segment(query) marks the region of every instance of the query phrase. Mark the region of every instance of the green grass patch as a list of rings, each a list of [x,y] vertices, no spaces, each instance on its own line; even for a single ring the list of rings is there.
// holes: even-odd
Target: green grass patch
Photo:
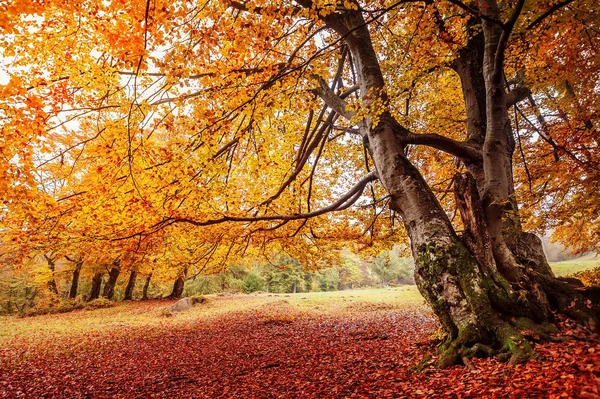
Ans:
[[[592,269],[595,267],[600,265],[600,257],[585,256],[587,257],[584,257],[572,260],[559,262],[549,263],[556,276],[564,276],[573,274],[579,272]]]

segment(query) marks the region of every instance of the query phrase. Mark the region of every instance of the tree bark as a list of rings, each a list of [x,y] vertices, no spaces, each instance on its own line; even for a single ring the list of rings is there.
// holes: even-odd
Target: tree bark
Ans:
[[[51,277],[47,284],[49,289],[53,294],[57,295],[59,294],[57,286],[55,279],[55,261],[52,257],[52,255],[50,256],[44,255],[45,260],[46,259],[49,270],[50,269],[51,273]]]
[[[87,301],[91,301],[98,298],[100,294],[103,276],[103,272],[98,272],[96,273],[95,273],[92,279],[91,289],[90,294]]]
[[[107,299],[112,300],[114,296],[114,289],[120,273],[120,261],[115,261],[112,267],[109,272],[109,278],[104,287],[103,293],[103,297]]]
[[[75,266],[75,268],[73,272],[71,285],[69,294],[69,298],[71,299],[75,299],[77,295],[79,279],[80,277],[80,273],[83,265],[83,261],[78,261]]]
[[[132,300],[133,298],[133,293],[138,272],[135,270],[131,270],[127,285],[125,291],[124,296],[124,300]]]
[[[456,197],[465,229],[463,236],[458,236],[440,204],[420,173],[404,154],[403,139],[411,134],[393,118],[385,108],[373,111],[357,125],[367,144],[381,183],[390,195],[390,207],[401,216],[408,235],[416,263],[415,280],[420,291],[434,311],[448,334],[439,364],[446,366],[456,363],[462,356],[497,353],[513,362],[525,361],[533,355],[533,350],[519,330],[525,325],[527,330],[552,319],[551,303],[561,304],[575,293],[548,272],[531,274],[518,261],[530,257],[537,270],[547,269],[533,239],[520,241],[524,248],[512,250],[508,243],[519,243],[519,240],[505,238],[508,226],[517,228],[515,237],[521,237],[512,176],[512,156],[514,146],[503,83],[501,44],[506,38],[505,28],[490,22],[484,22],[482,35],[473,40],[473,47],[455,67],[461,76],[468,113],[469,140],[480,146],[481,159],[462,159],[466,166],[474,174],[456,177]],[[351,53],[363,106],[367,109],[376,98],[380,104],[387,104],[384,81],[366,23],[360,11],[345,10],[324,16],[325,23],[343,38]],[[480,7],[490,13],[490,18],[500,19],[495,0],[481,0]],[[576,311],[582,313],[592,328],[597,318],[579,306]],[[330,107],[344,113],[338,101],[331,101]],[[555,299],[545,293],[554,291]],[[307,7],[309,2],[299,1]]]
[[[153,273],[151,273],[147,275],[146,278],[144,285],[143,290],[142,300],[147,300],[148,298],[148,290],[150,285],[152,274]]]
[[[166,298],[173,299],[180,299],[182,296],[184,289],[185,283],[185,279],[187,276],[187,268],[183,270],[183,273],[178,276],[174,283],[173,288],[171,294]]]

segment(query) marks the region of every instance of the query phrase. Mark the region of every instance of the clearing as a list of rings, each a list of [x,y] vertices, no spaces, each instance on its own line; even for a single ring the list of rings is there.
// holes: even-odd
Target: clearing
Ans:
[[[150,301],[119,304],[113,308],[28,318],[0,317],[0,398],[434,398],[598,398],[600,382],[600,347],[598,336],[591,335],[567,322],[562,325],[562,342],[549,342],[535,345],[540,359],[512,367],[492,359],[474,359],[468,368],[458,366],[443,370],[432,367],[421,373],[411,373],[410,369],[428,355],[435,355],[435,348],[430,339],[438,327],[414,286],[391,288],[318,293],[241,295],[228,297],[211,297],[212,301],[171,317],[162,316],[163,310],[174,301]]]

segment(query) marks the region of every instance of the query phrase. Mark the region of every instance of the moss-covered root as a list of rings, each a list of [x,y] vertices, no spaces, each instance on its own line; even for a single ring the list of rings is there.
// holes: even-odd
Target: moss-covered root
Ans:
[[[536,341],[546,341],[551,339],[551,334],[555,334],[558,333],[558,329],[553,323],[547,322],[539,324],[534,322],[527,318],[521,317],[519,318],[511,318],[511,324],[525,337],[530,338]]]
[[[502,345],[501,349],[502,353],[498,356],[500,360],[508,360],[511,365],[528,362],[527,361],[536,355],[535,352],[527,340],[514,328],[510,324],[503,322],[496,328],[495,333],[496,337]]]
[[[450,367],[458,363],[465,358],[472,357],[477,354],[471,350],[483,339],[478,332],[479,330],[474,326],[460,330],[455,340],[449,336],[445,343],[440,346],[440,358],[438,362],[438,367],[443,368]]]
[[[448,340],[445,344],[440,347],[440,358],[438,362],[438,367],[443,368],[450,367],[461,362],[468,364],[468,360],[474,357],[490,357],[497,354],[500,361],[507,361],[512,365],[526,362],[530,359],[537,355],[525,337],[509,323],[502,321],[497,321],[496,327],[490,330],[491,340],[495,341],[495,345],[486,345],[481,342],[490,340],[484,340],[477,334],[459,334],[457,338],[453,340]]]

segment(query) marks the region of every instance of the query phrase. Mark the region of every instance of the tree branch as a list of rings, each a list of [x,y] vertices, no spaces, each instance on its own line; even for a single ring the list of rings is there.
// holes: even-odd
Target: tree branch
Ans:
[[[537,18],[526,27],[526,30],[530,30],[534,28],[538,25],[545,19],[551,15],[555,12],[573,2],[575,0],[566,0],[556,4],[543,14]]]
[[[473,15],[484,20],[488,22],[493,23],[504,28],[504,24],[500,21],[485,15],[480,11],[476,9],[472,8],[461,1],[459,0],[447,0],[451,3],[458,6],[459,7]]]
[[[457,157],[464,161],[473,161],[481,158],[481,151],[475,146],[470,145],[470,143],[466,142],[457,141],[441,135],[433,133],[429,134],[418,134],[410,133],[406,135],[399,136],[398,139],[403,145],[413,144],[414,145],[424,145],[435,148],[448,153]]]
[[[522,87],[516,87],[507,93],[506,98],[506,103],[507,109],[522,101],[523,100],[528,98],[531,94],[531,90],[527,87],[520,86]]]
[[[347,109],[347,103],[331,89],[325,80],[319,76],[312,76],[319,82],[319,87],[315,89],[315,93],[319,95],[327,105],[331,108],[338,114],[349,120],[355,115],[355,112],[349,111]]]
[[[505,24],[501,25],[503,30],[498,42],[495,55],[494,62],[494,75],[499,76],[503,72],[503,68],[505,51],[509,38],[520,15],[526,0],[518,0],[518,1],[509,20]]]
[[[167,218],[153,225],[150,229],[135,233],[125,237],[114,238],[110,241],[120,241],[142,235],[154,233],[168,226],[178,223],[187,223],[199,227],[207,226],[229,222],[247,222],[251,223],[261,221],[286,221],[299,220],[311,218],[335,211],[340,211],[348,208],[352,205],[359,199],[368,183],[378,179],[378,175],[374,172],[370,172],[345,194],[332,204],[314,211],[302,214],[274,215],[252,216],[245,217],[225,216],[219,218],[200,221],[188,218]]]

